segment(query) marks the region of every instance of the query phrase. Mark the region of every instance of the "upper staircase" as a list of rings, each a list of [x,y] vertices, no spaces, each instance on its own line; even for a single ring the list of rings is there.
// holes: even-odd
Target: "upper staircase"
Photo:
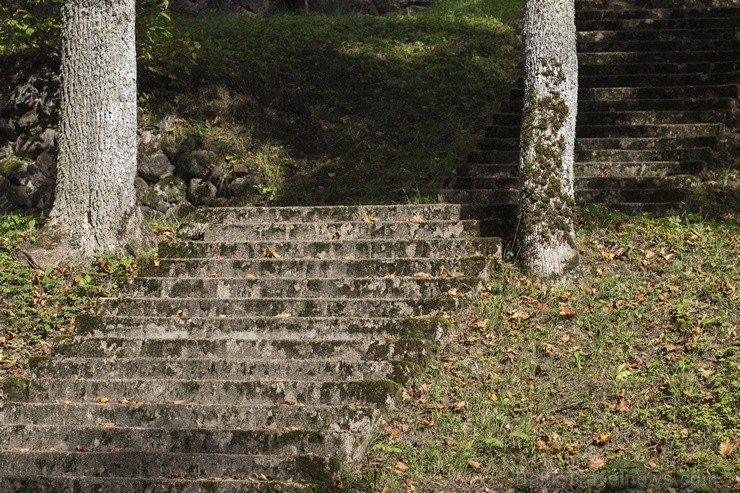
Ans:
[[[575,170],[576,201],[582,204],[603,203],[629,212],[644,211],[661,214],[679,212],[687,190],[704,171],[719,160],[737,160],[737,148],[732,148],[730,134],[737,131],[739,84],[738,62],[740,51],[740,4],[731,0],[576,0],[576,17],[579,65],[579,102],[576,133]],[[440,195],[441,202],[462,203],[464,217],[487,219],[483,226],[486,232],[510,235],[515,225],[519,181],[518,170],[519,134],[524,91],[521,87],[513,90],[474,151],[446,184]]]
[[[469,295],[478,288],[501,244],[497,238],[478,239],[478,221],[461,221],[459,205],[402,206],[365,207],[228,208],[197,211],[179,231],[188,241],[161,243],[158,259],[143,263],[125,298],[104,299],[96,316],[77,317],[75,336],[55,341],[54,356],[33,358],[30,378],[16,377],[5,380],[0,408],[0,491],[22,493],[250,492],[332,492],[340,471],[361,457],[382,409],[395,405],[402,383],[432,355]]]

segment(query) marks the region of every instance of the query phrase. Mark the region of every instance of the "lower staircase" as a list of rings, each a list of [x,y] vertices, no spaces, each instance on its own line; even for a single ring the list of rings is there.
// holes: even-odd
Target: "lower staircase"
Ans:
[[[197,211],[179,231],[187,241],[161,243],[159,258],[143,264],[126,297],[102,300],[98,315],[77,318],[75,336],[55,342],[55,356],[35,358],[31,363],[31,377],[6,379],[0,404],[0,491],[21,493],[244,492],[332,492],[341,470],[361,457],[381,413],[396,403],[402,383],[432,355],[467,298],[479,285],[501,247],[498,238],[479,238],[477,221],[461,221],[459,205],[369,207],[263,208],[228,208]]]
[[[575,178],[576,200],[582,204],[601,203],[630,212],[674,213],[681,210],[686,192],[708,167],[721,163],[738,165],[738,98],[740,94],[740,73],[737,68],[740,57],[740,3],[730,0],[576,0],[579,62],[579,103],[576,134]],[[439,193],[441,202],[462,203],[464,217],[485,219],[483,231],[510,236],[515,226],[519,181],[518,172],[519,136],[523,95],[523,89],[517,88],[493,119],[478,147]]]

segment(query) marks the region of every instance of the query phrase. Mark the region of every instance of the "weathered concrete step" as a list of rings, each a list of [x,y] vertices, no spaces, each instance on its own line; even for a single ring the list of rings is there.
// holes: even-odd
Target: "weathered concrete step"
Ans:
[[[14,473],[0,476],[0,491],[7,493],[130,493],[138,492],[155,493],[202,493],[206,491],[216,491],[223,493],[322,493],[328,492],[326,484],[294,481],[262,480],[256,477],[252,479],[244,480],[208,478],[195,480],[169,479],[111,478],[43,476],[24,475],[15,471]]]
[[[577,148],[575,152],[575,162],[588,163],[605,161],[618,162],[639,162],[692,161],[711,161],[715,155],[709,147],[697,148],[678,148],[673,145],[669,148],[657,149],[590,149]],[[504,160],[501,153],[494,151],[483,151],[477,150],[470,153],[468,164],[510,164],[518,162],[518,152],[512,151],[509,160]]]
[[[115,448],[123,452],[145,453],[152,452],[175,454],[251,454],[268,453],[272,455],[296,454],[305,455],[332,456],[341,461],[350,461],[356,458],[346,455],[363,446],[368,430],[346,431],[290,429],[245,429],[157,428],[121,427],[111,422],[96,426],[54,426],[33,424],[23,425],[0,425],[0,441],[5,449],[53,450],[60,452],[71,452],[81,449],[89,453],[101,452],[105,453]]]
[[[262,406],[248,405],[231,406],[218,404],[170,404],[134,403],[122,404],[114,401],[108,404],[63,402],[40,403],[6,402],[0,406],[0,422],[7,424],[29,424],[40,423],[59,426],[101,426],[113,423],[121,427],[158,428],[249,429],[255,428],[278,429],[289,429],[296,426],[305,429],[325,428],[338,431],[360,430],[369,428],[379,415],[378,409],[365,406],[347,405],[340,406],[294,405],[286,404]]]
[[[126,398],[151,403],[181,402],[185,404],[209,404],[215,402],[230,405],[252,405],[261,406],[287,402],[312,405],[344,405],[351,404],[385,406],[393,405],[400,393],[400,385],[389,380],[368,380],[349,382],[286,381],[254,381],[170,379],[158,381],[134,379],[126,380],[25,379],[15,378],[2,382],[6,401],[35,402],[63,401],[94,402],[102,397],[116,402]]]
[[[653,137],[643,138],[635,137],[622,139],[618,138],[576,138],[576,150],[607,150],[611,149],[632,150],[659,150],[667,147],[675,149],[715,147],[720,140],[715,136],[706,136],[702,137],[667,138]],[[478,150],[513,150],[518,152],[519,146],[519,139],[513,138],[484,138],[477,144]]]
[[[64,358],[40,357],[31,360],[31,373],[36,378],[69,377],[73,376],[78,379],[124,379],[134,375],[140,379],[160,379],[177,378],[184,375],[197,380],[219,379],[224,380],[230,379],[243,381],[267,379],[271,380],[284,379],[327,381],[335,380],[352,381],[367,379],[373,380],[391,378],[396,370],[396,366],[390,361],[346,361],[311,359],[303,360],[254,360],[211,358],[119,358],[115,359],[97,358]]]
[[[471,257],[466,258],[434,259],[420,259],[416,258],[343,260],[305,259],[296,260],[284,259],[239,260],[233,259],[163,259],[152,262],[140,264],[139,274],[148,277],[178,277],[231,278],[235,277],[268,279],[272,278],[295,279],[349,277],[347,278],[398,276],[408,277],[420,273],[425,273],[435,277],[453,276],[468,277],[485,275],[488,261],[485,257]]]
[[[296,240],[273,242],[206,242],[166,241],[159,244],[158,253],[159,257],[190,258],[264,258],[277,255],[281,258],[318,258],[322,259],[339,258],[427,258],[459,256],[481,253],[495,255],[499,254],[500,242],[497,238],[471,238],[466,240],[456,239],[423,239],[413,240],[409,239],[389,240],[378,239],[374,240],[341,240],[317,242]]]
[[[717,110],[685,111],[677,109],[672,111],[637,111],[583,112],[579,111],[577,117],[577,125],[583,126],[602,125],[633,125],[666,124],[717,122],[723,122],[729,119],[726,112]],[[522,114],[518,113],[497,113],[492,116],[495,125],[517,125],[521,122]],[[508,157],[511,151],[502,151],[500,155]]]
[[[214,279],[162,278],[135,278],[126,291],[127,295],[135,297],[192,298],[313,298],[317,297],[339,299],[376,296],[384,298],[427,298],[445,295],[453,289],[461,294],[474,291],[482,281],[479,277],[456,278],[437,278],[395,277],[386,279],[370,278],[332,278],[295,280],[277,279],[263,279],[225,278]]]
[[[579,101],[578,111],[589,113],[594,112],[655,111],[694,111],[717,110],[729,113],[738,111],[738,103],[736,99],[726,98],[707,99],[703,98],[682,98],[680,99],[626,99],[616,100],[612,99],[598,100],[583,100]],[[512,112],[522,111],[524,101],[517,101],[511,100],[501,105],[501,110]]]
[[[253,315],[266,316],[317,317],[359,316],[372,317],[408,317],[440,314],[459,308],[461,301],[451,295],[425,299],[373,298],[324,299],[320,298],[230,298],[225,299],[213,298],[139,298],[105,299],[99,304],[100,314],[112,316],[117,315],[134,315],[145,313],[151,316],[187,318],[191,316],[220,318],[232,316],[239,317]]]
[[[579,19],[576,23],[577,31],[626,31],[679,29],[708,29],[737,28],[738,17],[706,17],[692,18],[682,17],[680,18],[657,18],[611,19]]]
[[[383,341],[377,340],[339,339],[307,340],[297,335],[290,339],[271,340],[267,339],[252,340],[242,339],[189,339],[185,340],[168,338],[156,339],[141,339],[102,337],[69,338],[57,341],[54,347],[55,354],[66,357],[87,358],[134,358],[139,357],[178,358],[279,359],[311,359],[352,361],[381,360],[425,362],[437,349],[437,345],[425,340],[410,338],[401,338]],[[10,385],[12,379],[5,382]]]
[[[633,99],[637,100],[646,99],[694,99],[725,98],[737,99],[740,95],[740,84],[728,84],[724,85],[716,85],[653,87],[642,87],[580,88],[579,97],[584,100],[620,100]]]
[[[639,177],[662,177],[678,175],[697,175],[706,170],[706,162],[699,161],[636,162],[575,162],[574,169],[577,188],[579,185],[579,181],[583,178],[605,176]],[[445,185],[450,188],[454,188],[460,177],[470,177],[474,179],[478,177],[497,177],[504,176],[511,177],[518,176],[518,165],[510,165],[505,167],[501,165],[476,164],[457,167],[455,176]]]
[[[701,85],[722,85],[734,83],[738,78],[738,72],[715,72],[706,74],[701,73],[687,74],[676,74],[614,75],[584,75],[579,77],[579,83],[583,88],[626,87],[659,87]]]
[[[697,39],[655,40],[638,40],[632,41],[628,40],[604,41],[578,41],[578,51],[582,53],[603,52],[631,52],[638,53],[643,52],[686,51],[737,50],[740,46],[740,42],[736,39]]]
[[[305,240],[328,241],[346,239],[431,239],[436,238],[445,239],[468,238],[479,236],[478,224],[474,221],[435,221],[368,222],[329,222],[267,223],[255,224],[251,223],[229,224],[207,223],[193,223],[183,224],[179,229],[179,236],[191,240],[219,241],[272,240]]]
[[[618,188],[614,189],[576,189],[575,194],[576,202],[580,204],[597,203],[607,203],[638,202],[642,203],[682,201],[685,197],[685,192],[684,188],[656,189],[643,188],[631,189]],[[514,204],[518,202],[518,190],[511,189],[507,190],[478,189],[470,190],[456,188],[442,190],[444,200],[454,201],[455,203],[470,204],[480,204],[499,205]],[[612,186],[618,186],[617,182]]]
[[[407,221],[411,222],[430,221],[454,221],[460,219],[460,206],[453,204],[429,204],[427,205],[391,205],[351,206],[283,207],[232,207],[200,209],[187,217],[187,222],[201,222],[222,224],[243,223],[251,223],[255,224],[285,222],[293,223],[304,222],[351,222],[374,221]]]
[[[579,138],[630,138],[634,137],[645,138],[649,138],[658,137],[662,138],[707,137],[715,137],[722,134],[723,125],[718,123],[669,123],[667,124],[614,125],[582,125],[578,126],[577,131]]]
[[[678,7],[673,0],[667,0],[671,2],[658,7],[652,8],[643,4],[638,5],[625,3],[619,7],[605,6],[599,7],[599,4],[585,5],[577,4],[576,21],[595,19],[602,20],[627,19],[689,19],[712,18],[738,18],[738,10],[735,0],[722,0],[717,4],[698,4],[694,5],[683,3]]]
[[[475,149],[468,154],[467,162],[471,164],[483,163],[490,164],[506,164],[519,162],[519,150],[489,150]]]
[[[16,474],[74,478],[141,478],[190,480],[212,478],[243,480],[256,479],[261,476],[287,479],[300,476],[305,480],[328,484],[337,467],[330,459],[311,455],[278,456],[274,455],[220,454],[193,454],[159,453],[136,451],[105,452],[33,451],[16,452],[12,451],[0,451],[0,471],[7,471]]]
[[[731,26],[724,28],[717,26],[707,28],[671,29],[660,29],[656,27],[649,29],[611,30],[601,30],[587,31],[579,30],[577,34],[578,43],[595,43],[599,42],[606,43],[629,41],[685,41],[689,40],[702,42],[706,40],[718,41],[723,40],[737,40],[737,26]]]
[[[575,183],[576,196],[592,189],[605,188],[653,189],[668,188],[674,188],[684,186],[689,186],[694,182],[694,177],[683,175],[658,177],[654,176],[642,177],[630,176],[620,170],[615,166],[612,173],[620,173],[615,175],[601,176],[578,177]],[[481,175],[469,177],[457,177],[454,182],[454,188],[469,191],[489,190],[502,193],[516,192],[519,188],[519,177],[511,178],[504,183],[500,178],[491,178]]]
[[[662,51],[626,52],[622,51],[610,52],[603,52],[599,51],[587,53],[583,52],[578,54],[578,59],[581,64],[606,65],[614,63],[679,63],[712,62],[716,63],[731,62],[737,59],[737,49],[729,50],[712,50],[708,51],[690,50],[678,51],[672,50]]]
[[[194,339],[205,338],[253,341],[260,339],[275,340],[300,339],[306,341],[316,341],[337,339],[348,340],[355,338],[366,340],[383,340],[390,337],[410,338],[437,341],[451,328],[451,323],[446,317],[414,317],[401,319],[391,318],[321,317],[300,318],[296,317],[241,317],[213,319],[209,318],[151,317],[145,316],[111,317],[81,315],[76,318],[75,325],[77,334],[90,334],[100,338],[104,336],[139,339]]]

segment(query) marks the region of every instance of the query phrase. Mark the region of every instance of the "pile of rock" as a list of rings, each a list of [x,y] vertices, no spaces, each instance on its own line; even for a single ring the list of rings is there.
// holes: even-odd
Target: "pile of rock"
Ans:
[[[193,205],[224,206],[246,201],[256,195],[264,181],[260,175],[241,163],[235,163],[206,148],[194,138],[173,139],[172,134],[175,118],[169,117],[153,125],[139,129],[139,153],[136,189],[145,212],[150,217],[177,219]],[[0,213],[15,209],[24,209],[47,215],[52,208],[56,175],[57,136],[60,84],[58,76],[50,74],[37,77],[16,87],[0,100]]]

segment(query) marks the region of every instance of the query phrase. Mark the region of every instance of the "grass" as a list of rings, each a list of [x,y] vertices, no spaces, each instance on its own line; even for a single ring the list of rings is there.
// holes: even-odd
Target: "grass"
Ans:
[[[142,88],[148,97],[145,107],[152,119],[173,112],[180,117],[171,136],[173,142],[188,136],[211,144],[236,165],[243,165],[264,177],[261,202],[285,205],[376,203],[404,202],[410,193],[433,199],[444,181],[472,147],[477,133],[519,75],[520,43],[515,28],[522,2],[511,0],[503,2],[442,0],[432,9],[419,14],[381,17],[277,16],[262,20],[245,17],[177,18],[177,29],[202,46],[196,63],[181,80],[187,89],[177,86],[170,93],[160,78],[142,80]]]
[[[629,491],[630,481],[642,491],[730,491],[737,487],[740,456],[735,450],[740,443],[740,362],[738,294],[739,265],[734,256],[740,245],[740,228],[736,222],[707,222],[697,217],[656,219],[648,216],[628,217],[598,207],[584,211],[579,232],[582,267],[577,277],[564,284],[548,286],[529,280],[507,264],[490,280],[459,332],[453,333],[441,361],[408,388],[403,406],[388,421],[374,443],[361,474],[346,481],[359,491],[477,492],[486,491]]]

